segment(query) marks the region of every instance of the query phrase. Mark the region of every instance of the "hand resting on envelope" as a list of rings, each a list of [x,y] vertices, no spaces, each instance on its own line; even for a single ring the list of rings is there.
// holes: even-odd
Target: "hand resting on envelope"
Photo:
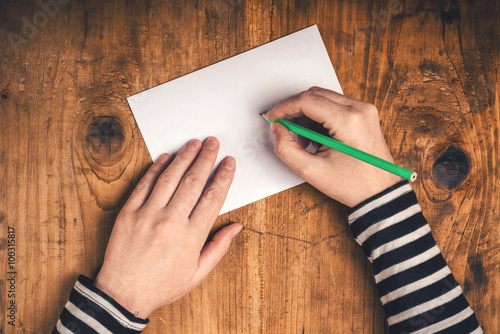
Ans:
[[[170,155],[164,154],[152,165],[137,186],[117,217],[106,251],[103,265],[93,284],[110,296],[137,317],[145,319],[157,308],[175,301],[191,291],[202,282],[227,252],[233,238],[240,232],[242,225],[235,223],[223,228],[213,236],[212,240],[205,244],[210,230],[222,206],[234,176],[236,161],[231,157],[227,157],[220,165],[214,179],[207,189],[203,192],[207,180],[216,160],[220,142],[211,136],[202,143],[198,140],[191,140],[172,161]]]

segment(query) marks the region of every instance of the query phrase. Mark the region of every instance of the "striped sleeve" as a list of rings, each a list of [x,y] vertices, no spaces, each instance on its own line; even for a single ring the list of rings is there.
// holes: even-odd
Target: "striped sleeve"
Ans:
[[[55,334],[59,333],[63,334],[76,333],[122,333],[126,334],[141,333],[150,320],[137,318],[111,298],[92,284],[92,280],[84,276],[80,275],[76,283],[71,292],[69,300],[66,304],[56,325],[52,333]]]
[[[385,311],[391,333],[479,333],[483,332],[459,285],[454,278],[433,237],[429,226],[422,213],[415,194],[406,180],[391,187],[347,211],[349,223],[357,242],[361,245],[368,259],[372,262],[377,290]]]

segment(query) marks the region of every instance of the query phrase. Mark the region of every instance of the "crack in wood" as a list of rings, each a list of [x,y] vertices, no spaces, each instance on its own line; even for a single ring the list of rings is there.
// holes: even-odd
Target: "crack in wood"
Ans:
[[[265,232],[257,230],[244,226],[242,230],[248,230],[255,233],[262,235],[268,235],[273,236],[284,239],[288,239],[304,243],[312,246],[313,247],[325,241],[333,239],[340,236],[346,232],[347,228],[346,228],[342,230],[338,233],[336,234],[330,235],[324,238],[317,242],[313,242],[306,240],[298,238],[283,235],[275,233],[267,232]]]

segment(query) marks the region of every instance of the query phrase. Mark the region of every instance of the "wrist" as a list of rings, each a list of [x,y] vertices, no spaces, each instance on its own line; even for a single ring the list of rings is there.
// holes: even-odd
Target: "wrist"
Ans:
[[[98,274],[96,278],[93,283],[94,286],[103,292],[114,300],[137,318],[143,319],[147,319],[148,317],[154,310],[150,310],[147,306],[147,303],[142,303],[132,296],[134,295],[128,292],[125,286],[119,281]]]
[[[411,186],[407,180],[402,179],[394,185],[390,186],[374,195],[362,201],[356,205],[351,207],[346,211],[350,225],[352,223],[351,219],[355,219],[350,215],[362,208],[362,212],[368,212],[367,209],[368,208],[371,210],[377,208],[378,205],[373,206],[373,202],[374,203],[380,199],[378,198],[384,197],[388,194],[396,190],[396,189],[400,189],[400,191],[404,187],[410,187],[404,189],[407,192],[412,189]],[[354,216],[357,217],[357,215]]]
[[[396,175],[391,174],[381,178],[373,179],[371,183],[356,196],[352,201],[352,205],[348,205],[352,208],[366,201],[376,195],[393,186],[404,180],[402,178]]]

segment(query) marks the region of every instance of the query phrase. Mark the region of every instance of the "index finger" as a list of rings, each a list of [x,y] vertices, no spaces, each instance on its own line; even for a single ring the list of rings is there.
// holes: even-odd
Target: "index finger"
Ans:
[[[220,165],[212,182],[205,191],[190,217],[190,221],[196,229],[200,230],[199,235],[205,240],[222,207],[225,200],[234,176],[236,167],[236,160],[232,157],[226,157]]]
[[[307,90],[313,92],[313,93],[327,98],[337,103],[347,106],[352,106],[362,102],[358,100],[348,97],[338,92],[323,88],[315,86],[314,86],[308,89],[310,90]]]
[[[344,114],[349,111],[349,106],[341,104],[321,95],[317,94],[312,91],[308,90],[284,100],[280,102],[267,113],[268,118],[274,120],[281,119],[287,116],[296,117],[306,116],[314,121],[323,125],[328,128],[325,123],[333,118],[344,118]]]

